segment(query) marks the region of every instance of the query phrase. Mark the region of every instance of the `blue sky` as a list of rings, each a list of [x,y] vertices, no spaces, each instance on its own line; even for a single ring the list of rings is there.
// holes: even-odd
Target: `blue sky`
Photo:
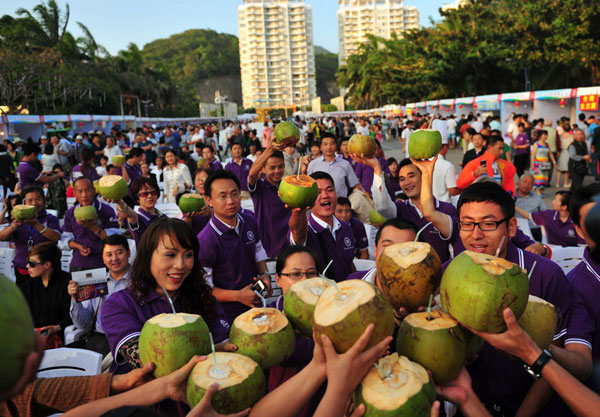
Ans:
[[[134,42],[141,48],[145,44],[157,38],[163,38],[190,29],[208,29],[237,35],[237,6],[244,3],[241,0],[82,0],[69,0],[70,12],[69,30],[77,36],[81,33],[75,22],[82,22],[89,28],[98,43],[107,48],[112,55],[125,48],[129,42]],[[338,49],[337,24],[336,14],[338,5],[336,0],[305,0],[313,9],[314,43],[335,53]],[[430,26],[429,17],[440,20],[438,8],[452,0],[404,0],[404,6],[416,5],[419,9],[421,26]],[[40,0],[0,0],[0,15],[9,14],[14,15],[19,6],[32,11],[35,5],[39,4]],[[63,0],[56,0],[63,10],[67,2]]]

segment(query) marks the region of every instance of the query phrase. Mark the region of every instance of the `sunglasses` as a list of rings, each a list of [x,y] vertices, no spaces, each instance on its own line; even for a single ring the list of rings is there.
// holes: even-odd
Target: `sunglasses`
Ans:
[[[37,263],[31,260],[28,260],[27,263],[28,266],[32,268],[34,268],[35,267],[44,264],[41,262]]]
[[[143,198],[146,198],[152,195],[154,196],[158,196],[158,192],[156,190],[152,190],[154,191],[140,192],[138,194],[139,196]]]

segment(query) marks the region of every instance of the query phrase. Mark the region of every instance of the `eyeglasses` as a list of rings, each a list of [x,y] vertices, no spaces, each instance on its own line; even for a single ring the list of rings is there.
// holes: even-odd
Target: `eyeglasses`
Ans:
[[[31,260],[28,260],[27,263],[28,266],[32,268],[34,268],[35,267],[44,264],[41,262],[37,263]]]
[[[156,190],[152,190],[154,191],[140,192],[139,191],[138,195],[143,198],[146,198],[152,195],[157,197],[158,193]]]
[[[293,280],[298,280],[302,278],[304,275],[307,279],[310,278],[314,278],[318,276],[318,272],[314,270],[313,271],[301,272],[283,273],[279,273],[279,275],[288,277],[289,278]]]
[[[477,225],[481,231],[495,231],[499,226],[501,224],[508,221],[508,217],[498,221],[488,220],[480,222],[459,221],[458,224],[459,230],[464,231],[473,231]]]

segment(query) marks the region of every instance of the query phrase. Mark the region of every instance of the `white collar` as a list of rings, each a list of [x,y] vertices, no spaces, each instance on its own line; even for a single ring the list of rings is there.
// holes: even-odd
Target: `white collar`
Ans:
[[[107,280],[111,280],[115,282],[116,284],[116,282],[124,280],[125,281],[129,281],[130,277],[131,269],[131,264],[125,275],[118,280],[115,280],[113,277],[111,272],[109,270],[107,273]]]
[[[315,222],[324,228],[330,230],[330,231],[335,237],[335,233],[341,228],[341,224],[334,214],[332,217],[333,219],[333,227],[332,227],[326,222],[320,219],[311,212],[311,216]]]
[[[216,215],[214,215],[214,219],[215,219],[225,226],[229,229],[233,229],[239,236],[240,217],[238,212],[238,215],[236,215],[236,225],[237,226],[233,227],[219,219]]]

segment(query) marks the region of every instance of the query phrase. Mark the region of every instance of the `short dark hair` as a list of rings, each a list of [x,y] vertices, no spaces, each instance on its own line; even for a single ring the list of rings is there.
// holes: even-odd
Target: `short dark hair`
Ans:
[[[299,253],[307,253],[313,258],[315,262],[315,266],[318,267],[318,256],[313,249],[310,248],[310,247],[298,245],[293,245],[283,248],[278,254],[276,262],[275,271],[278,275],[282,272],[285,267],[288,258],[292,255]]]
[[[214,149],[209,145],[208,144],[204,144],[204,146],[202,146],[202,152],[203,150],[208,148],[212,154],[213,152],[214,154]]]
[[[21,194],[23,198],[24,199],[27,194],[30,193],[34,192],[41,196],[42,200],[45,201],[45,197],[44,192],[42,188],[38,186],[29,186],[22,190]]]
[[[346,197],[345,197],[342,196],[337,198],[337,204],[340,205],[350,206],[351,208],[351,203],[349,199]]]
[[[457,204],[457,213],[460,218],[461,207],[465,204],[475,202],[493,203],[499,205],[503,214],[507,221],[515,216],[515,203],[511,195],[498,184],[493,182],[484,182],[482,183],[474,183],[465,189],[461,194]]]
[[[125,250],[130,251],[130,249],[128,241],[126,237],[122,235],[118,234],[112,234],[114,235],[107,236],[102,242],[102,253],[106,245],[117,246],[123,246]]]
[[[126,156],[126,160],[128,160],[132,158],[133,157],[137,157],[141,156],[144,152],[141,148],[131,148],[129,152]]]
[[[410,159],[411,158],[403,158],[398,164],[398,171],[399,173],[400,169],[406,166],[410,165],[414,165]],[[416,167],[417,169],[419,168],[417,167]]]
[[[86,180],[90,185],[93,189],[95,189],[93,180],[89,177],[85,176],[81,176],[77,178],[72,182],[72,187],[74,191],[76,183],[82,180]]]
[[[499,142],[505,143],[502,137],[498,135],[492,135],[488,138],[487,143],[487,145],[488,147],[496,145]]]
[[[215,180],[222,179],[228,179],[234,181],[238,189],[240,189],[240,182],[237,176],[233,172],[221,169],[215,171],[209,176],[205,182],[204,186],[205,190],[205,194],[210,197],[211,196],[212,184]]]
[[[140,201],[138,196],[140,191],[145,184],[153,188],[160,194],[160,190],[158,185],[155,179],[151,177],[149,178],[145,177],[141,177],[134,180],[131,184],[131,191],[132,195],[136,196],[136,200]]]
[[[560,196],[561,203],[563,206],[567,206],[567,209],[569,206],[571,195],[570,191],[557,191],[555,194],[555,196]]]
[[[276,150],[266,159],[268,160],[272,158],[278,158],[284,160],[284,156],[282,151],[278,150]]]
[[[50,262],[54,270],[53,272],[54,274],[58,273],[61,269],[61,258],[62,254],[60,249],[57,246],[56,242],[44,242],[36,245],[29,251],[29,256],[33,256],[37,255],[42,263]]]
[[[470,127],[468,128],[466,128],[465,130],[470,136],[471,134],[471,136],[476,134],[477,132],[474,128]]]
[[[309,176],[315,180],[323,179],[328,180],[329,180],[334,187],[335,189],[335,183],[332,177],[329,173],[321,171],[315,171]]]
[[[323,141],[323,140],[327,138],[329,138],[333,139],[334,142],[337,146],[337,143],[335,135],[329,132],[324,132],[321,137],[321,145]]]
[[[383,230],[387,227],[393,227],[400,230],[411,230],[415,232],[415,234],[418,233],[418,229],[415,224],[407,220],[397,218],[393,218],[386,221],[381,225],[376,234],[375,240],[375,244],[378,245]],[[421,242],[422,238],[420,235],[419,239]]]
[[[27,156],[32,154],[36,154],[36,155],[40,153],[40,148],[37,144],[33,143],[25,143],[22,147],[23,156]]]
[[[581,219],[580,211],[581,207],[589,203],[595,202],[594,196],[595,197],[600,195],[600,183],[593,183],[586,186],[577,188],[572,194],[570,199],[569,206],[569,212],[574,224],[580,227],[582,227],[580,223]]]

